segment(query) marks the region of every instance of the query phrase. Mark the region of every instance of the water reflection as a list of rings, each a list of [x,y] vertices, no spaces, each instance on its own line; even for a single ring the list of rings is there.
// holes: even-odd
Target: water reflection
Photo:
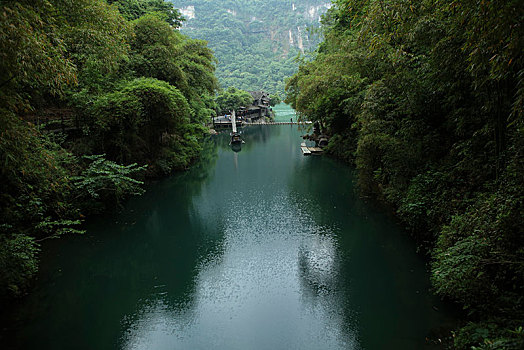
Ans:
[[[272,137],[278,136],[283,129],[274,125],[249,125],[251,126],[246,126],[241,129],[242,137],[245,142],[240,146],[242,150],[246,151],[250,151],[254,147],[259,147],[261,143],[265,143]],[[220,149],[232,149],[232,145],[230,145],[230,139],[226,136],[230,134],[230,130],[221,130],[215,139]]]
[[[221,237],[213,243],[215,250],[203,250],[195,268],[192,294],[188,303],[166,302],[164,298],[154,297],[139,313],[139,317],[127,327],[123,341],[127,349],[163,348],[264,349],[284,348],[301,349],[417,348],[424,346],[424,338],[431,324],[438,324],[438,317],[431,308],[435,301],[427,293],[428,283],[423,264],[414,253],[414,248],[401,239],[393,224],[380,214],[369,210],[355,196],[352,189],[351,170],[325,157],[303,157],[298,150],[299,132],[282,133],[282,128],[265,127],[264,136],[244,153],[232,153],[226,147],[222,148],[212,177],[200,194],[192,198],[192,216],[204,227],[212,227],[219,216],[222,226],[214,235]]]
[[[235,152],[237,153],[241,151],[242,149],[242,145],[239,143],[233,143],[235,144],[231,144],[231,149]]]
[[[335,259],[336,251],[332,236],[325,235],[316,235],[309,238],[305,245],[300,247],[298,263],[305,293],[310,292],[314,295],[323,295],[332,293],[336,287],[335,282],[338,277],[338,271]]]
[[[279,348],[302,349],[350,349],[357,348],[355,328],[345,322],[344,315],[339,312],[342,301],[336,287],[338,266],[337,251],[332,232],[327,228],[317,226],[312,219],[295,204],[287,193],[281,192],[269,197],[265,196],[258,202],[245,202],[246,198],[261,197],[261,193],[253,189],[234,198],[230,206],[238,207],[244,204],[242,215],[231,213],[225,223],[223,250],[214,256],[210,256],[197,267],[194,301],[189,309],[186,305],[169,309],[161,297],[144,306],[139,318],[129,325],[125,334],[124,349],[208,348],[219,349],[274,349]],[[266,213],[274,213],[279,215],[261,215],[260,208],[265,208]],[[315,290],[315,297],[311,297],[311,290]]]
[[[357,349],[356,327],[348,323],[339,305],[345,302],[334,283],[338,277],[339,263],[333,230],[327,226],[318,226],[285,186],[294,175],[286,159],[274,158],[275,148],[262,148],[260,142],[250,156],[227,153],[227,147],[223,148],[212,179],[200,196],[193,197],[194,216],[206,227],[212,226],[218,214],[225,224],[217,235],[222,236],[220,248],[202,258],[197,266],[191,303],[175,305],[155,296],[152,301],[144,306],[137,319],[127,325],[122,342],[125,349],[164,348],[263,349],[282,348],[319,349]],[[245,133],[247,139],[263,141],[280,135],[280,129],[272,127],[261,127],[264,133],[257,136],[258,127]],[[293,153],[291,159],[297,159],[297,149],[292,142]],[[220,135],[223,144],[227,145],[227,135]],[[230,160],[234,163],[235,173],[230,170]],[[318,293],[319,287],[331,292]],[[210,216],[210,206],[217,210]],[[260,169],[259,163],[267,165]]]

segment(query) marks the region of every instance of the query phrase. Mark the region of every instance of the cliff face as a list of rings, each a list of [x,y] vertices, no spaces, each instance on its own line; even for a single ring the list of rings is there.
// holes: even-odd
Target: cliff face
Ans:
[[[263,89],[273,92],[283,91],[283,80],[295,72],[296,64],[293,60],[299,54],[314,50],[320,41],[320,36],[310,29],[319,27],[321,17],[332,5],[326,0],[197,0],[173,0],[175,7],[179,8],[187,20],[181,30],[189,36],[208,41],[218,60],[217,75],[223,87],[234,86],[247,90],[258,90]]]
[[[245,1],[215,0],[212,4],[205,0],[173,0],[174,6],[179,6],[181,12],[187,20],[182,30],[190,34],[193,33],[198,34],[201,30],[212,29],[209,24],[221,19],[231,24],[227,17],[229,16],[239,21],[232,21],[234,25],[230,29],[240,28],[246,36],[254,34],[259,34],[260,39],[270,40],[286,47],[294,47],[302,51],[312,49],[318,42],[318,37],[311,39],[308,27],[318,27],[321,17],[331,6],[331,2],[324,0],[295,1],[277,0],[263,1],[259,0]]]

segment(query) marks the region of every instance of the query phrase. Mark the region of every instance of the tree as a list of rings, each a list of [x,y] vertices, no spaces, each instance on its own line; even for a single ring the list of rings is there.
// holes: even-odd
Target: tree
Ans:
[[[329,1],[319,0],[311,0],[292,3],[287,1],[275,0],[251,0],[242,2],[225,0],[218,1],[200,0],[172,0],[177,8],[186,8],[192,5],[195,9],[195,18],[187,18],[186,24],[181,28],[181,32],[194,38],[207,40],[219,61],[216,73],[222,89],[232,86],[248,91],[266,91],[270,93],[284,93],[284,78],[294,73],[297,68],[297,63],[294,59],[300,54],[314,50],[321,37],[307,28],[318,27],[318,19],[325,10]],[[240,73],[246,73],[245,77]],[[290,44],[290,34],[292,39]]]
[[[132,21],[150,13],[154,13],[175,28],[181,27],[184,20],[185,20],[180,13],[171,2],[162,0],[107,0],[111,4],[115,4],[121,13],[127,20]]]
[[[60,29],[58,25],[58,21],[54,15],[56,8],[44,0],[35,1],[13,1],[3,2],[0,6],[0,54],[0,100],[3,106],[9,109],[19,110],[23,108],[22,104],[28,101],[23,93],[23,88],[38,89],[45,89],[54,94],[60,93],[67,84],[76,81],[76,70],[72,62],[66,55],[66,47],[60,37]]]
[[[270,95],[270,105],[274,107],[276,105],[282,102],[282,100],[279,94],[277,93]]]
[[[216,102],[219,114],[226,114],[232,111],[232,110],[236,110],[240,107],[244,107],[249,105],[254,101],[250,93],[233,87],[229,87],[228,89],[223,91],[216,96]]]
[[[38,262],[39,240],[55,237],[67,232],[80,232],[73,227],[79,224],[79,213],[75,205],[71,203],[72,191],[68,168],[73,161],[72,156],[49,139],[40,134],[34,126],[29,126],[13,113],[0,108],[0,129],[2,133],[0,139],[0,160],[2,164],[0,171],[0,181],[2,185],[0,196],[0,251],[0,299],[21,295],[28,287],[31,279],[38,270]]]
[[[209,118],[213,111],[214,105],[211,98],[214,94],[218,84],[214,75],[215,67],[215,62],[212,52],[203,41],[195,40],[185,37],[173,29],[154,14],[150,14],[134,21],[135,37],[132,44],[131,66],[139,76],[151,77],[165,81],[179,89],[189,102],[192,108],[192,120],[199,123]]]
[[[145,170],[147,166],[139,166],[135,163],[128,165],[123,165],[117,164],[104,158],[104,155],[83,156],[91,163],[79,175],[72,178],[76,191],[80,192],[80,196],[88,196],[92,198],[88,199],[84,198],[85,203],[94,200],[99,201],[107,205],[115,204],[120,205],[125,198],[131,195],[142,195],[145,191],[141,186],[144,182],[136,179],[132,176]]]

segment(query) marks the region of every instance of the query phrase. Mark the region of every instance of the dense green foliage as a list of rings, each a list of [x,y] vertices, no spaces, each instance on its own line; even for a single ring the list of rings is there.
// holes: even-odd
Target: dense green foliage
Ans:
[[[524,233],[522,225],[524,196],[524,139],[523,135],[524,59],[524,9],[518,1],[481,1],[337,0],[323,19],[325,38],[313,60],[301,64],[299,72],[287,82],[287,100],[301,115],[319,122],[331,136],[329,150],[337,156],[356,163],[361,188],[391,204],[413,234],[432,256],[432,281],[437,294],[463,304],[472,322],[455,334],[456,348],[521,349],[524,345],[523,323],[524,316]]]
[[[81,196],[91,198],[84,198],[79,202],[84,203],[90,203],[90,199],[102,199],[102,203],[111,202],[118,202],[127,195],[142,195],[144,191],[141,186],[143,182],[132,177],[133,174],[144,170],[146,166],[139,166],[135,163],[128,165],[123,165],[117,164],[104,158],[104,155],[83,156],[91,163],[77,176],[72,177],[73,184],[79,191]]]
[[[2,190],[0,194],[0,299],[19,295],[26,290],[38,268],[40,241],[67,233],[80,232],[79,225],[86,215],[119,206],[127,196],[141,194],[142,177],[166,174],[189,166],[201,150],[199,139],[205,131],[203,124],[214,112],[217,81],[214,75],[215,63],[212,52],[203,41],[190,39],[175,29],[180,25],[181,17],[171,4],[162,0],[124,1],[86,0],[11,0],[0,2],[0,153]]]
[[[122,16],[128,20],[135,20],[149,13],[153,13],[158,17],[162,19],[171,25],[178,28],[182,25],[183,19],[178,11],[169,3],[162,0],[108,0],[108,4],[116,4]]]
[[[278,104],[282,103],[282,99],[279,93],[275,93],[270,96],[270,105],[274,107],[275,106]]]
[[[253,102],[253,98],[250,93],[246,91],[240,90],[234,87],[231,87],[226,90],[221,91],[216,97],[217,109],[219,115],[229,114],[232,110],[236,110],[240,107],[244,107],[249,105]]]
[[[186,21],[182,28],[182,32],[192,37],[207,40],[218,60],[217,76],[223,89],[232,86],[248,91],[257,91],[262,90],[271,93],[284,92],[284,79],[296,72],[297,66],[295,59],[297,55],[311,50],[319,43],[319,37],[313,29],[318,28],[319,17],[331,3],[326,0],[171,0],[177,8],[184,10]]]

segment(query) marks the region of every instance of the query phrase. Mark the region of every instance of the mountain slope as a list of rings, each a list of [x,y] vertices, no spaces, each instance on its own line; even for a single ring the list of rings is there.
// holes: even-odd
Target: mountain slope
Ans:
[[[209,47],[213,49],[218,60],[217,75],[222,87],[234,86],[246,90],[265,90],[272,93],[284,91],[284,79],[292,75],[297,69],[296,57],[300,53],[314,50],[320,39],[320,35],[310,28],[318,28],[320,16],[332,5],[328,0],[205,0],[172,0],[176,8],[179,8],[187,20],[181,29],[183,33],[194,38],[203,39],[209,41]]]

